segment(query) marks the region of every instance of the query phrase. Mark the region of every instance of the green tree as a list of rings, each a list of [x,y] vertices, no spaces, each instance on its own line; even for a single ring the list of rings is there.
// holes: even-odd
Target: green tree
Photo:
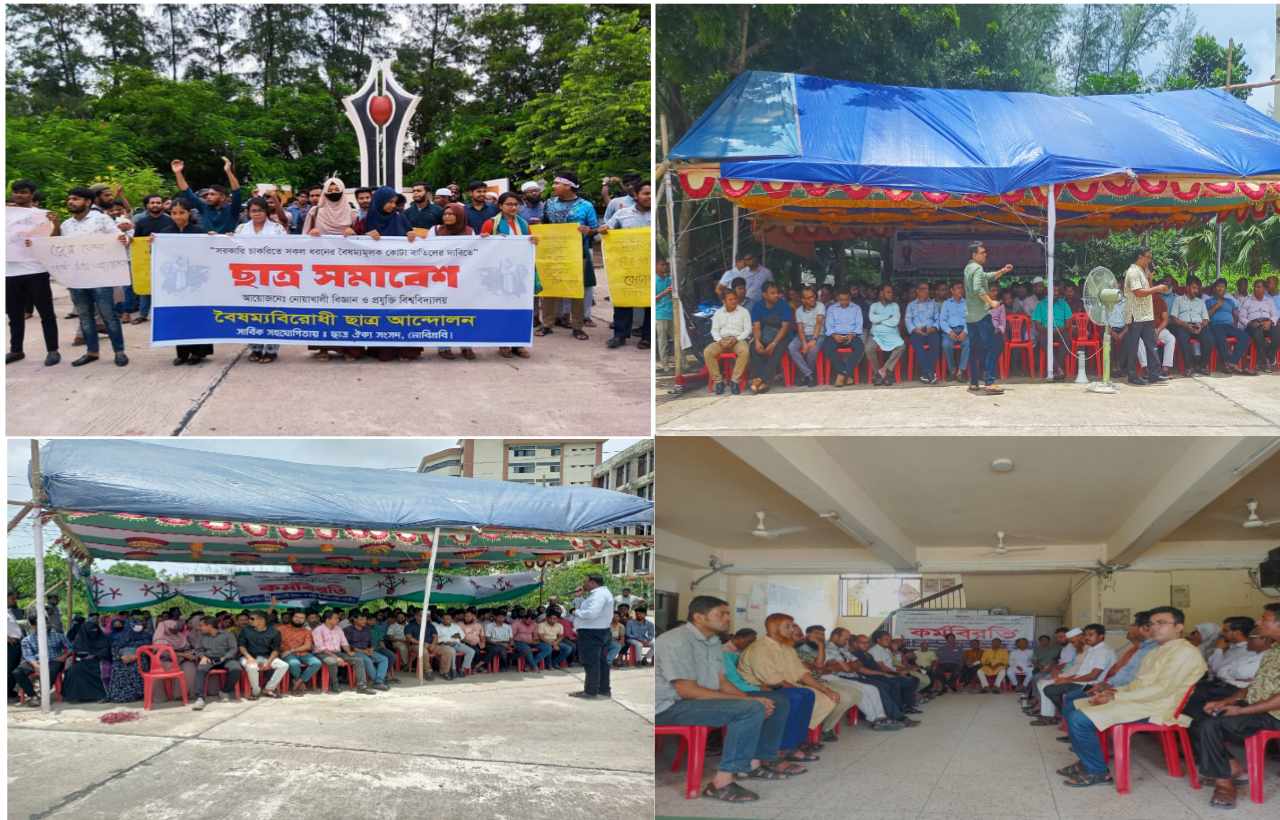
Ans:
[[[89,20],[89,30],[100,38],[106,49],[108,76],[113,86],[118,83],[117,71],[127,68],[152,68],[152,60],[147,40],[153,26],[142,15],[141,6],[121,3],[94,4]]]
[[[117,561],[103,570],[107,574],[124,577],[153,580],[161,579],[155,569],[147,564]]]
[[[1215,88],[1227,85],[1227,49],[1210,36],[1202,34],[1196,36],[1185,66],[1165,79],[1165,90],[1173,90],[1197,88]],[[1236,43],[1232,52],[1231,84],[1247,83],[1252,70],[1247,63],[1244,46]],[[1252,92],[1248,89],[1235,89],[1230,93],[1245,101]]]
[[[17,110],[48,110],[58,107],[73,107],[84,98],[84,85],[90,64],[84,45],[89,31],[90,7],[85,5],[61,4],[13,4],[6,6],[7,36],[11,66],[21,66],[22,73],[12,77],[21,81],[18,85],[10,84],[9,100],[19,99]],[[9,112],[11,116],[16,110],[11,101]]]

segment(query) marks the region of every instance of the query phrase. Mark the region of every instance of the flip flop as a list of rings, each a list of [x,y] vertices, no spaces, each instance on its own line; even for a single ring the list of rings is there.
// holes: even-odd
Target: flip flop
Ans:
[[[1214,808],[1227,809],[1231,809],[1235,808],[1237,800],[1237,795],[1234,789],[1224,786],[1216,786],[1210,800],[1209,805]]]
[[[735,783],[731,783],[724,787],[717,789],[712,783],[708,783],[701,793],[702,796],[731,803],[751,802],[759,800],[759,795],[744,788]]]

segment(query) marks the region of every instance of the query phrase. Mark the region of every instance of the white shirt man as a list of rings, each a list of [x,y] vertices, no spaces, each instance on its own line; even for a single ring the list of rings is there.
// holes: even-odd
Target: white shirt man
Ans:
[[[861,693],[861,699],[857,704],[857,708],[864,718],[873,723],[883,720],[887,717],[878,689],[873,685],[857,680],[855,675],[848,673],[838,673],[834,674],[845,684],[853,684]],[[827,660],[842,663],[854,662],[855,658],[847,648],[838,646],[834,641],[828,640],[826,644]]]
[[[712,338],[717,342],[726,337],[733,337],[742,342],[749,342],[752,334],[752,324],[750,312],[741,306],[737,306],[732,312],[722,306],[716,310],[712,318],[711,333]]]
[[[1034,663],[1033,658],[1033,651],[1029,648],[1024,649],[1014,648],[1009,653],[1009,662],[1008,673],[1011,678],[1018,674],[1024,675],[1024,680],[1029,679],[1033,672]]]
[[[1223,682],[1239,688],[1246,688],[1252,683],[1261,661],[1262,653],[1249,651],[1248,646],[1248,639],[1231,644],[1226,650],[1216,648],[1209,661],[1210,668],[1215,678]]]
[[[634,608],[638,603],[643,603],[643,599],[637,596],[629,594],[620,594],[614,597],[615,606],[627,606],[630,608]]]
[[[746,283],[746,296],[752,305],[757,304],[762,298],[762,289],[765,283],[774,280],[772,272],[762,264],[754,267],[732,268],[725,272],[720,279],[718,285],[726,289],[732,289],[733,280],[739,277],[745,278]]]
[[[597,586],[584,598],[574,611],[573,622],[575,629],[608,629],[611,625],[614,612],[613,596],[605,586]]]
[[[490,622],[485,624],[484,633],[487,640],[494,643],[506,643],[512,641],[512,628],[508,623],[498,624]]]

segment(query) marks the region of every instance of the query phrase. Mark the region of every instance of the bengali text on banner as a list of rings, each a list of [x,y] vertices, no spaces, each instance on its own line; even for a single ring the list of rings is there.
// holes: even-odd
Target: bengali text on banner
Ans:
[[[532,343],[534,247],[525,237],[457,237],[422,239],[282,236],[264,237],[211,236],[156,234],[151,248],[152,342],[154,346],[235,341],[264,344],[296,344],[334,346],[526,346]]]
[[[129,253],[120,239],[122,234],[110,234],[86,234],[69,237],[39,237],[31,239],[33,255],[48,271],[54,280],[66,287],[81,289],[130,285]]]
[[[650,307],[653,301],[651,251],[651,230],[647,227],[621,229],[610,229],[602,238],[604,265],[608,278],[611,303],[616,307]]]
[[[584,297],[583,240],[577,224],[563,223],[559,224],[542,224],[531,226],[531,232],[539,238],[536,254],[538,273],[543,289],[539,295],[544,298],[573,298],[580,299]]]

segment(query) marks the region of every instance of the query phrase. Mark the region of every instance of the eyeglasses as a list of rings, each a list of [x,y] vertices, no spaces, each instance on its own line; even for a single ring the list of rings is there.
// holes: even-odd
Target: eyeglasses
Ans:
[[[1151,626],[1172,626],[1176,624],[1176,622],[1169,620],[1153,620],[1149,622]]]

